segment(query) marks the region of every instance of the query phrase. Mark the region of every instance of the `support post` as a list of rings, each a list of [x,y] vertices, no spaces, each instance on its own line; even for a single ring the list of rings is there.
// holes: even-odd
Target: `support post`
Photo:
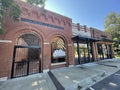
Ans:
[[[90,44],[91,43],[87,42],[87,46],[88,52],[88,62],[92,61],[90,59],[90,47],[89,49]]]
[[[104,60],[104,55],[102,43],[101,45],[102,57]]]
[[[77,42],[77,48],[78,58],[78,62],[80,65],[80,53],[79,42]]]

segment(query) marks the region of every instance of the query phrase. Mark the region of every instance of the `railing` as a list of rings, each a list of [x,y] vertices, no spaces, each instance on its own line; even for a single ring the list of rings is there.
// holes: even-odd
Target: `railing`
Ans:
[[[90,28],[89,28],[84,25],[84,26],[78,24],[74,24],[73,22],[72,27],[72,35],[74,36],[78,35],[86,37],[91,37],[91,35]]]

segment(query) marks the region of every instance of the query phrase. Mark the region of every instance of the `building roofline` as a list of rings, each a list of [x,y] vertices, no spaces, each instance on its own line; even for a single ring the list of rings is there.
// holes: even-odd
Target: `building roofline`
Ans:
[[[49,13],[51,13],[64,18],[69,20],[72,21],[72,19],[68,17],[57,13],[50,10],[44,9],[41,7],[33,5],[23,1],[15,0],[18,4],[19,6],[19,3],[25,4],[29,6],[29,7],[36,8],[38,10],[43,10],[44,12],[44,10],[48,12]]]

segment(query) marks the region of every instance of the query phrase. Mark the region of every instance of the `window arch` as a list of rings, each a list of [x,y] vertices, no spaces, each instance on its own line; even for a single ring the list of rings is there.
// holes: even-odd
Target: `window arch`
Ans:
[[[40,42],[40,40],[38,36],[33,34],[25,34],[21,35],[19,38],[18,36],[17,43],[15,44],[19,45],[30,46],[34,46],[32,45],[37,46],[38,46]]]

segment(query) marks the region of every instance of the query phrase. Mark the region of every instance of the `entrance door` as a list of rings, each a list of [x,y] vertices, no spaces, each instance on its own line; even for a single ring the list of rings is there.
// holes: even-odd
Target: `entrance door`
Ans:
[[[81,64],[88,63],[89,61],[88,53],[88,49],[86,48],[80,48],[80,56]]]
[[[91,43],[74,43],[75,55],[75,63],[76,65],[81,64],[92,62],[95,61],[93,59],[92,48]]]
[[[17,39],[17,42],[15,46],[14,47],[13,58],[12,69],[11,74],[11,78],[13,78],[27,75],[35,73],[37,73],[41,72],[41,61],[40,57],[41,53],[41,49],[39,43],[40,39],[36,35],[30,34],[25,34],[21,36]]]
[[[38,46],[14,46],[14,51],[13,60],[12,71],[11,78],[23,76],[35,73],[39,73],[41,71],[41,67],[40,69],[41,65],[40,61],[41,63],[39,56],[40,51],[40,47]]]

